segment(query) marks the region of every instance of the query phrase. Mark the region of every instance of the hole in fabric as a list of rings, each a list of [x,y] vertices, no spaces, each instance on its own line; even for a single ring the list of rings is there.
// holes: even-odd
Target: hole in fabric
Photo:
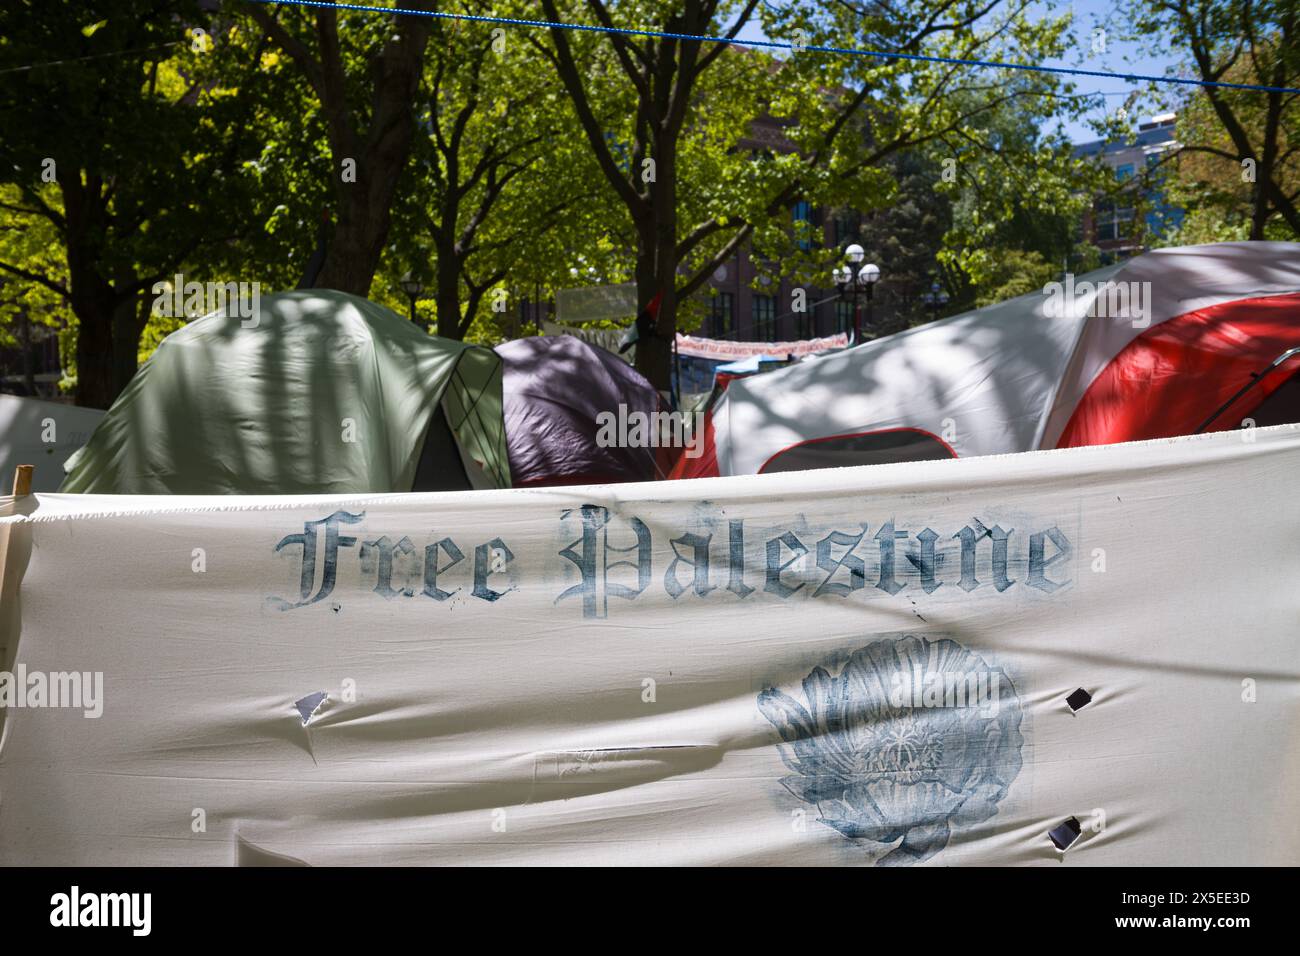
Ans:
[[[1066,702],[1070,706],[1071,710],[1076,712],[1083,707],[1091,702],[1093,698],[1085,689],[1079,688],[1068,696]]]
[[[295,701],[294,705],[301,718],[302,726],[306,727],[311,719],[328,698],[326,692],[317,692]]]
[[[1064,851],[1077,840],[1081,832],[1081,826],[1076,818],[1072,817],[1048,833],[1049,837],[1058,850]]]

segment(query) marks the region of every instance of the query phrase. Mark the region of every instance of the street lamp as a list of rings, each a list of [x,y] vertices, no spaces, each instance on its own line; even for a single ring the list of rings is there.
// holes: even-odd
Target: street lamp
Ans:
[[[846,248],[845,255],[850,264],[837,267],[833,270],[833,280],[841,294],[851,290],[853,295],[854,331],[855,339],[859,338],[861,332],[859,319],[858,294],[865,291],[868,313],[867,325],[872,325],[872,305],[874,285],[880,280],[880,268],[873,263],[869,263],[857,268],[866,256],[863,247],[855,243]]]
[[[419,279],[409,270],[400,277],[399,285],[409,298],[410,304],[410,321],[416,324],[416,300],[423,290],[423,286]]]
[[[943,289],[938,280],[936,279],[932,281],[929,292],[921,296],[923,304],[931,307],[932,315],[932,320],[937,320],[939,316],[939,308],[949,301],[949,296]]]

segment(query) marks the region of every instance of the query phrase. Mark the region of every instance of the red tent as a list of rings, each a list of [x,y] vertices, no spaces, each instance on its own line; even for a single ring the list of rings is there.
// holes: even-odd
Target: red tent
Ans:
[[[1300,420],[1300,334],[1300,243],[1236,242],[1158,250],[1080,277],[1069,276],[1037,292],[732,384],[707,415],[704,456],[678,461],[673,477],[742,474],[1111,443]]]

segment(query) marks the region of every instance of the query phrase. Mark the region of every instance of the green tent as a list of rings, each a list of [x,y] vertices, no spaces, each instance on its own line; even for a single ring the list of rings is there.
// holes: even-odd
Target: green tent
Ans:
[[[234,305],[195,321],[167,337],[109,410],[88,443],[66,463],[62,492],[136,494],[280,494],[398,492],[510,486],[502,413],[501,359],[489,349],[431,336],[388,309],[361,298],[328,290],[305,290],[263,297],[256,319],[241,319]]]

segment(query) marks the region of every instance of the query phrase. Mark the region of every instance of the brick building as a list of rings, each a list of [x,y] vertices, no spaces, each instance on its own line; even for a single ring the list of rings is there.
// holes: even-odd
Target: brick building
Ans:
[[[1074,151],[1076,158],[1096,157],[1113,170],[1118,182],[1131,184],[1116,196],[1099,199],[1085,215],[1082,225],[1083,236],[1101,249],[1103,265],[1129,258],[1148,250],[1150,236],[1161,234],[1181,223],[1183,211],[1168,204],[1160,187],[1161,173],[1155,169],[1164,155],[1178,146],[1174,136],[1176,115],[1171,113],[1154,117],[1151,121],[1139,125],[1136,138],[1131,142],[1094,141],[1077,145]]]
[[[760,272],[747,244],[715,271],[710,287],[715,291],[697,293],[697,298],[707,299],[707,315],[694,334],[710,337],[750,341],[791,341],[850,331],[853,327],[852,295],[821,302],[837,292],[828,275],[825,289],[801,286],[806,292],[807,312],[792,313],[793,294],[796,284],[786,279],[759,278],[759,290],[751,288]],[[852,210],[828,211],[801,201],[791,206],[791,221],[805,221],[821,234],[824,244],[842,249],[860,238],[861,216]],[[740,141],[739,148],[754,151],[791,152],[795,147],[781,132],[788,122],[765,116],[751,124],[749,135]],[[865,302],[858,302],[865,316]]]

